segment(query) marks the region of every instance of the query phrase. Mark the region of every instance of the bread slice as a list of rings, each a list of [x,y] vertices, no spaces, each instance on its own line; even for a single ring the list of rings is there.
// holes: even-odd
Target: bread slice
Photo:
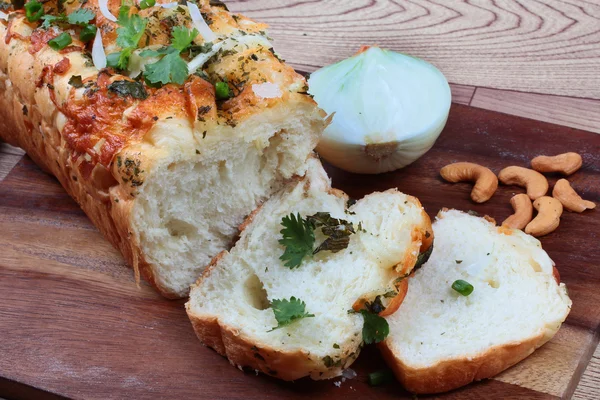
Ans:
[[[519,230],[497,227],[488,219],[480,218],[455,210],[440,212],[434,223],[435,247],[430,258],[409,281],[409,291],[398,312],[388,317],[390,333],[387,339],[378,346],[399,380],[410,391],[418,394],[443,392],[495,375],[522,360],[553,337],[570,311],[571,303],[564,284],[560,284],[551,259],[542,249],[539,241]],[[470,295],[464,296],[452,289],[453,282],[460,279],[469,282],[475,288]]]
[[[330,187],[330,183],[319,162],[312,158],[305,178],[289,185],[269,200],[245,222],[240,239],[232,250],[216,256],[191,291],[186,308],[197,335],[202,342],[228,358],[234,366],[251,368],[284,380],[293,380],[308,376],[314,379],[324,379],[338,375],[357,358],[362,344],[363,316],[359,313],[349,313],[355,302],[365,296],[369,299],[396,290],[397,279],[411,271],[419,254],[431,241],[431,223],[418,200],[394,189],[369,195],[348,208],[348,195]],[[283,217],[298,213],[304,218],[319,212],[328,212],[333,217],[347,220],[354,225],[356,233],[352,234],[347,248],[335,253],[324,251],[304,259],[299,267],[290,270],[280,259],[285,249],[280,243]],[[278,325],[270,305],[274,300],[289,299],[293,296],[306,303],[306,312],[315,316],[298,320],[282,328],[271,330]],[[316,245],[323,239],[315,229]]]

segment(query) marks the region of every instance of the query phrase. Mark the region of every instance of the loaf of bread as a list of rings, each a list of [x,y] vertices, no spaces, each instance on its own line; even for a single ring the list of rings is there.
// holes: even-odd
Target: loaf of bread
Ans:
[[[125,259],[165,296],[175,298],[186,296],[191,285],[214,256],[230,246],[243,219],[290,178],[305,173],[307,157],[311,154],[325,125],[324,116],[307,92],[306,80],[277,57],[264,33],[265,25],[228,12],[222,3],[205,0],[167,7],[157,5],[141,10],[139,6],[124,8],[119,1],[108,1],[108,11],[102,9],[107,1],[65,2],[43,2],[44,17],[35,22],[37,8],[15,10],[12,5],[0,12],[0,137],[11,144],[22,147],[35,162],[58,179],[103,234],[123,255]],[[140,63],[160,60],[154,75],[141,75]],[[131,53],[125,67],[103,68],[103,54],[109,64]],[[83,44],[82,31],[97,28],[96,38]],[[191,44],[176,42],[175,35],[182,35],[193,31]],[[145,60],[143,50],[156,53]],[[183,78],[174,70],[183,66]]]
[[[570,311],[571,303],[565,285],[560,283],[552,261],[536,239],[519,230],[496,226],[491,221],[454,210],[440,212],[434,222],[435,246],[430,259],[410,279],[408,292],[399,310],[387,318],[390,326],[390,334],[380,347],[385,358],[402,384],[413,393],[438,393],[454,389],[474,381],[491,377],[522,360],[553,337]],[[472,292],[453,290],[453,282],[463,280],[472,286]]]
[[[370,194],[349,207],[347,195],[330,187],[330,182],[317,159],[309,161],[309,169],[304,179],[290,184],[262,205],[244,224],[240,239],[232,249],[217,256],[192,288],[186,310],[201,342],[227,357],[234,366],[251,368],[284,380],[293,380],[308,376],[314,379],[323,379],[337,376],[357,358],[363,343],[363,315],[357,313],[364,301],[373,302],[379,297],[388,314],[397,309],[405,293],[401,287],[414,266],[420,253],[426,253],[433,239],[430,220],[417,199],[392,189],[385,192]],[[336,220],[333,230],[353,229],[346,247],[336,252],[324,251],[305,257],[299,266],[290,267],[279,258],[287,251],[281,243],[284,218],[292,214],[306,220],[318,213],[326,213]],[[275,329],[280,322],[274,311],[281,302],[305,303],[304,313],[311,315]],[[315,246],[318,250],[324,238],[319,229],[315,229]]]

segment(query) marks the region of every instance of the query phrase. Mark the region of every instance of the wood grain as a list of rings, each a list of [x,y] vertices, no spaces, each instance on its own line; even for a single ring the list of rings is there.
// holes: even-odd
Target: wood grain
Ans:
[[[0,181],[2,181],[14,166],[22,157],[24,153],[22,149],[11,146],[4,142],[0,141]]]
[[[423,58],[439,67],[452,83],[514,90],[600,99],[600,75],[597,71],[600,60],[600,3],[594,0],[507,0],[499,1],[477,0],[354,0],[229,0],[229,8],[270,24],[270,34],[274,39],[275,48],[286,60],[299,69],[310,71],[351,56],[364,44],[375,44]]]
[[[574,400],[595,400],[600,399],[600,346],[598,346],[584,373],[578,386],[572,398]]]
[[[476,88],[472,86],[454,84],[450,84],[452,95],[452,102],[465,105],[469,105],[475,92]]]
[[[477,88],[470,103],[472,106],[553,123],[600,133],[600,100],[582,99],[567,97],[541,95],[537,94],[506,91],[484,88]]]
[[[10,386],[14,398],[48,397],[48,393],[75,398],[103,399],[118,398],[187,398],[191,397],[245,399],[310,398],[320,399],[345,398],[367,399],[411,398],[398,384],[371,389],[366,382],[368,373],[383,367],[383,362],[374,348],[367,348],[353,367],[358,373],[357,379],[341,383],[340,379],[324,382],[301,381],[294,383],[283,383],[270,378],[236,370],[223,358],[199,344],[185,315],[182,301],[167,301],[144,283],[137,289],[130,269],[124,267],[119,255],[101,237],[53,178],[43,173],[25,156],[0,185],[0,292],[3,300],[0,304],[0,395]],[[374,190],[396,187],[419,197],[432,216],[443,206],[477,210],[503,220],[511,211],[508,201],[516,188],[503,186],[489,203],[477,206],[469,201],[470,184],[447,184],[438,177],[439,168],[450,161],[467,160],[484,163],[496,171],[508,164],[525,165],[532,155],[542,151],[554,152],[566,148],[584,154],[585,166],[573,176],[573,181],[584,195],[594,201],[600,200],[600,155],[592,151],[600,142],[600,135],[459,105],[453,105],[447,127],[430,153],[404,170],[375,177],[347,174],[327,165],[335,185],[356,198]],[[600,231],[600,213],[594,211],[584,214],[566,214],[558,231],[541,240],[556,263],[575,303],[567,322],[556,338],[527,360],[495,379],[475,384],[436,398],[447,399],[503,398],[508,399],[555,399],[568,393],[570,384],[577,381],[595,346],[589,332],[599,330],[600,312],[596,306],[600,301],[600,254],[593,250]]]

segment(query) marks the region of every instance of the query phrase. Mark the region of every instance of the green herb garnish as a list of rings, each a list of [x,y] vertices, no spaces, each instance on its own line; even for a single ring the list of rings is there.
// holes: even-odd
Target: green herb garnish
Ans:
[[[78,9],[72,13],[67,16],[63,13],[56,15],[44,15],[42,18],[44,21],[41,28],[47,29],[54,24],[66,24],[82,26],[87,26],[95,17],[94,11],[87,9]]]
[[[82,29],[79,36],[80,40],[84,43],[86,43],[94,39],[96,35],[97,31],[97,27],[94,25],[89,24],[82,28]]]
[[[368,381],[369,385],[374,386],[379,386],[388,383],[393,382],[394,378],[393,372],[389,369],[385,369],[368,374]]]
[[[433,242],[428,249],[424,252],[420,253],[417,258],[416,262],[413,268],[413,271],[415,271],[422,267],[429,259],[432,253],[434,246]]]
[[[110,54],[111,57],[110,64],[107,55],[107,65],[120,69],[127,69],[131,54],[138,46],[139,42],[144,34],[148,21],[136,14],[130,15],[130,6],[121,6],[119,12],[117,22],[120,26],[117,30],[118,37],[115,43],[123,49],[118,53],[114,53]],[[118,54],[118,56],[113,56],[113,54]]]
[[[143,10],[155,6],[156,2],[156,0],[141,0],[139,3],[140,9]]]
[[[319,212],[307,218],[315,228],[321,227],[323,234],[328,238],[314,250],[313,254],[317,254],[318,252],[327,250],[336,253],[348,247],[350,239],[350,235],[355,233],[352,223],[342,219],[332,218],[330,213],[323,212]]]
[[[163,84],[172,83],[183,84],[187,78],[189,72],[186,62],[181,58],[180,53],[186,50],[191,44],[198,33],[197,29],[190,30],[184,27],[175,27],[172,32],[172,40],[170,46],[156,51],[150,50],[144,51],[139,54],[143,57],[152,57],[163,56],[160,60],[154,63],[146,65],[145,70],[145,78],[152,84]]]
[[[464,296],[468,296],[473,292],[474,288],[469,282],[462,280],[455,280],[452,285],[452,289]]]
[[[25,5],[25,11],[26,17],[29,22],[35,22],[41,19],[44,14],[43,4],[35,0],[32,0]]]
[[[108,90],[122,97],[130,96],[137,99],[146,99],[148,96],[148,94],[141,82],[133,81],[121,80],[117,80],[108,85]]]
[[[231,96],[231,91],[228,84],[225,82],[220,81],[222,82],[216,82],[215,84],[215,88],[216,98],[219,100],[226,100],[230,98]]]
[[[57,51],[64,49],[66,47],[72,43],[72,39],[70,35],[68,33],[64,32],[58,36],[48,42],[48,45],[53,49]]]
[[[306,304],[302,301],[292,296],[289,300],[283,299],[275,299],[271,302],[271,306],[278,324],[276,327],[272,328],[269,332],[288,325],[297,320],[310,317],[314,317],[314,315],[306,312]]]
[[[72,76],[71,76],[68,82],[68,84],[76,88],[80,88],[83,87],[82,77],[79,75],[74,75]]]
[[[388,336],[389,332],[389,327],[388,323],[384,318],[363,309],[359,311],[363,316],[364,322],[362,331],[363,341],[367,344],[378,343],[384,340]]]
[[[284,236],[278,242],[286,248],[280,260],[284,261],[285,266],[292,269],[300,266],[303,258],[312,254],[315,240],[314,231],[314,227],[309,221],[302,218],[299,213],[295,216],[293,213],[288,216],[283,217],[281,223],[284,228],[279,232]]]

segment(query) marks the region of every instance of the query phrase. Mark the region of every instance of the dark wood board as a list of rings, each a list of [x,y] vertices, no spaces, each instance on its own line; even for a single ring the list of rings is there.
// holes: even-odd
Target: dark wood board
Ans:
[[[345,398],[370,399],[411,398],[397,383],[373,389],[366,384],[367,373],[384,366],[375,348],[367,348],[353,367],[359,376],[336,387],[332,381],[316,382],[306,380],[290,383],[239,371],[213,351],[200,346],[185,315],[182,301],[164,300],[145,283],[136,288],[132,272],[65,193],[55,179],[43,173],[25,156],[0,185],[0,396],[12,398],[54,398],[58,395],[73,398],[106,399],[129,398],[219,398],[242,399],[309,398],[322,399]],[[456,161],[472,161],[486,165],[496,172],[508,165],[527,166],[532,156],[574,151],[583,155],[584,167],[569,179],[584,198],[600,203],[600,136],[588,132],[454,104],[447,126],[432,150],[416,163],[400,171],[376,176],[352,175],[327,166],[335,185],[357,198],[372,191],[396,187],[419,198],[432,217],[443,206],[488,214],[501,221],[512,212],[508,200],[519,188],[501,186],[490,202],[477,206],[469,200],[470,184],[447,184],[439,178],[439,169],[445,164]],[[582,214],[564,213],[559,230],[541,239],[544,247],[555,261],[574,303],[571,313],[558,336],[528,359],[495,379],[481,382],[439,397],[444,399],[521,398],[539,399],[570,396],[597,343],[600,324],[600,213],[595,209]]]

